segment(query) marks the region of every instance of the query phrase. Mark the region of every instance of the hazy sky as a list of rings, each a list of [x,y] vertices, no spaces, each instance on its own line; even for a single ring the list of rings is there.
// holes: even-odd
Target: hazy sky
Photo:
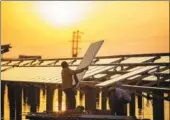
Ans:
[[[73,2],[71,3],[67,1],[63,3],[59,2],[42,2],[37,1],[33,2],[18,2],[2,1],[1,4],[1,25],[2,39],[1,44],[11,43],[12,46],[11,51],[5,54],[4,57],[18,57],[19,54],[30,55],[41,55],[45,58],[50,57],[50,58],[65,57],[71,57],[71,46],[72,34],[73,30],[77,30],[78,29],[84,33],[82,36],[81,42],[79,44],[80,47],[79,56],[82,56],[92,42],[100,40],[105,40],[104,44],[100,50],[98,55],[106,55],[129,54],[148,53],[152,53],[169,52],[169,2],[151,1],[153,2],[137,1],[139,2],[127,1],[129,2],[121,1],[112,2],[110,1],[105,2],[100,1],[86,2]]]

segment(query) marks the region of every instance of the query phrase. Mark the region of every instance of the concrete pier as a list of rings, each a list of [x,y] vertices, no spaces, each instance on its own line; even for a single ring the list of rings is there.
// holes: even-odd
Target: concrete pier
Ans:
[[[60,89],[58,89],[58,110],[61,111],[62,109],[62,90]]]
[[[15,86],[12,84],[8,84],[8,97],[9,101],[10,115],[10,119],[15,119],[16,115],[15,112],[16,114],[16,108],[15,110],[16,106],[16,101],[15,103],[16,99],[15,96],[16,98],[15,93],[16,95]]]
[[[1,83],[1,116],[3,119],[4,115],[4,101],[5,87],[5,83]]]
[[[136,102],[135,98],[135,94],[133,93],[131,96],[130,110],[130,116],[135,116],[136,114],[136,108],[135,110],[136,106],[135,103],[136,105],[135,101]]]
[[[94,88],[88,86],[84,86],[86,87],[83,87],[83,90],[85,94],[85,109],[87,110],[96,109],[96,102],[97,90]]]
[[[102,110],[106,110],[106,103],[108,95],[108,90],[107,89],[103,89],[102,92],[101,98],[102,96],[101,100],[102,98],[102,108],[101,106]]]
[[[37,112],[37,105],[36,100],[37,102],[37,97],[40,97],[38,96],[37,95],[37,91],[36,93],[37,88],[32,86],[33,87],[28,87],[28,102],[30,105],[30,111],[33,112]]]
[[[163,98],[164,96],[165,95],[161,92],[155,91],[153,93],[153,120],[164,120],[164,100],[156,97],[158,94],[158,96]]]
[[[16,120],[22,120],[22,89],[21,85],[17,85],[16,89],[15,87],[16,93]]]
[[[47,89],[47,99],[46,103],[47,101],[46,106],[46,111],[48,112],[52,112],[53,110],[53,104],[54,90],[56,89],[50,86],[48,86]]]

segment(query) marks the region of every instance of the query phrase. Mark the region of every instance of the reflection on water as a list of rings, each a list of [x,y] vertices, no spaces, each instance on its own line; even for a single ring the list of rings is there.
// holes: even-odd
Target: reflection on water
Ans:
[[[21,89],[21,88],[11,85],[6,86],[8,85],[3,86],[3,84],[1,84],[1,97],[2,95],[1,102],[2,102],[1,105],[1,114],[5,113],[4,114],[4,120],[26,120],[25,117],[26,114],[30,112],[36,112],[34,111],[41,112],[46,111],[46,101],[47,97],[46,90],[42,88],[43,89],[39,89],[35,87],[25,87]],[[66,108],[65,98],[66,98],[64,93],[61,91],[57,89],[54,90],[53,101],[53,111],[64,111]],[[137,99],[136,102],[136,113],[137,117],[145,118],[149,118],[152,120],[153,117],[152,112],[152,104],[150,100],[149,103],[148,103],[146,99],[142,99],[144,103],[143,106],[144,110],[142,111],[142,115],[139,115],[138,112]],[[78,90],[76,97],[76,103],[77,107],[79,105],[85,106],[85,95],[81,93]],[[170,102],[166,101],[164,103],[165,116],[165,120],[169,120],[170,106]],[[101,107],[102,100],[101,97],[101,93],[99,93],[96,98],[97,102],[96,103],[97,109],[101,109],[102,105]],[[106,109],[109,109],[108,100],[107,98],[106,103]],[[4,102],[3,100],[2,98],[4,98]],[[128,110],[129,112],[129,107]],[[4,106],[4,110],[3,108]]]

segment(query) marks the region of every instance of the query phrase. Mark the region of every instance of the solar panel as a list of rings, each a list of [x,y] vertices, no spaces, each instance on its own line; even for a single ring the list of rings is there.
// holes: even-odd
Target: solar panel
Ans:
[[[27,67],[18,67],[13,69],[12,69],[3,73],[1,73],[1,78],[2,80],[13,81],[25,81],[29,82],[50,83],[57,83],[56,77],[57,78],[62,75],[60,75],[61,68],[59,67],[33,67],[35,68]]]
[[[10,81],[30,82],[47,83],[61,84],[62,83],[61,76],[61,67],[30,67],[29,63],[33,62],[33,65],[40,62],[40,61],[29,60],[25,60],[19,64],[21,65],[27,64],[26,66],[29,66],[29,67],[15,67],[11,69],[1,72],[1,80]],[[110,77],[110,78],[111,79],[96,85],[102,86],[106,86],[112,84],[116,81],[128,79],[126,80],[132,80],[136,78],[141,77],[141,73],[136,72],[140,70],[146,68],[144,67],[129,67],[131,68],[126,67],[128,68],[126,72],[130,72],[129,73],[121,74],[115,74]],[[114,66],[90,66],[88,71],[86,73],[83,78],[88,78],[94,76],[94,78],[100,78],[106,76],[106,74],[101,73],[103,72],[111,70],[113,70]],[[119,64],[124,63],[139,63],[146,62],[146,61],[154,59],[156,57],[131,57],[129,58],[124,60]],[[120,58],[99,58],[99,62],[98,60],[95,64],[107,64],[112,63],[116,61],[121,59],[123,57],[118,57]],[[154,62],[157,63],[165,62],[169,63],[169,56],[165,56],[158,59]],[[154,81],[158,79],[153,75],[151,75],[142,79],[143,80],[149,80]],[[68,61],[66,62],[71,63],[74,61],[73,57],[72,59],[66,60],[61,60],[55,65],[60,65],[62,61]],[[44,61],[41,65],[46,65],[54,62],[57,60],[53,60],[48,61]],[[149,70],[146,70],[148,73],[157,72],[157,67],[154,68]],[[17,61],[15,60],[8,64],[10,65],[14,65],[20,62],[19,60]],[[170,73],[170,69],[167,68],[166,70],[159,72],[162,73]],[[74,65],[77,64],[77,65],[82,61],[80,60],[75,60],[77,61],[73,63]],[[3,70],[7,68],[9,68],[9,66],[1,66],[1,70]],[[8,61],[1,61],[1,65],[10,62]],[[75,67],[69,67],[72,69],[76,69],[76,65]],[[160,66],[160,69],[165,68],[165,67]],[[169,81],[169,79],[167,79],[164,81]],[[131,74],[134,72],[135,72],[135,74]]]
[[[94,67],[96,68],[90,71],[87,71],[87,72],[83,78],[87,78],[97,74],[111,69],[115,67],[113,66],[97,66],[99,67]],[[156,57],[143,57],[135,58],[137,57],[132,57],[127,59],[126,59],[121,62],[122,63],[141,63],[152,59]],[[115,63],[114,62],[119,60],[122,58],[113,58],[108,60],[109,63],[107,64],[111,63]],[[128,70],[129,71],[134,71],[139,69],[143,67],[134,67]],[[101,60],[101,63],[103,63],[107,60]],[[125,67],[123,68],[127,68],[129,67]],[[117,69],[118,71],[120,70],[118,69]]]
[[[139,63],[150,60],[156,57],[131,57],[127,59],[126,59],[120,63]]]
[[[141,75],[136,75],[134,76],[127,79],[130,80],[131,80],[141,77]]]
[[[93,71],[89,71],[85,74],[83,78],[87,78],[97,74],[105,71],[111,69],[115,67],[111,66],[104,67],[98,66],[100,67],[96,67],[99,69]]]
[[[23,62],[18,65],[20,66],[25,65],[32,62],[34,60],[24,60]]]
[[[36,60],[31,64],[34,65],[40,64],[41,61],[37,60]]]
[[[5,71],[3,70],[10,68],[10,66],[1,66],[1,71]]]
[[[157,81],[157,77],[153,75],[151,75],[149,76],[144,78],[141,80],[146,80],[153,81]]]
[[[96,62],[96,64],[100,64],[105,63],[106,64],[113,63],[121,59],[122,58],[112,58],[114,59],[105,60],[107,59],[101,60],[98,62]],[[94,71],[99,70],[107,66],[94,66],[92,67],[94,68],[89,71],[88,69],[87,73],[90,73]],[[106,68],[113,68],[113,66],[109,66]]]
[[[54,63],[56,60],[52,60],[54,61],[51,60],[49,61],[44,61],[40,64],[42,65],[46,65]]]
[[[102,39],[101,41],[97,41],[97,42],[91,44],[85,54],[78,67],[76,68],[79,69],[89,66],[96,55],[102,45],[104,41]],[[78,80],[81,80],[85,74],[87,72],[85,71],[82,72],[78,74],[77,75]]]
[[[131,77],[135,75],[137,75],[150,70],[155,68],[155,66],[146,66],[148,67],[144,67],[139,70],[127,73],[127,74],[122,75],[119,77],[117,77],[113,79],[100,83],[95,86],[99,87],[104,87],[112,84],[118,81],[121,81],[126,79],[127,78]]]
[[[161,58],[154,61],[156,62],[153,63],[158,63],[165,62],[169,63],[170,61],[170,56],[161,56]]]
[[[98,74],[93,77],[95,78],[101,78],[107,75],[108,74]]]
[[[13,61],[8,64],[9,65],[14,65],[19,63],[21,61]]]
[[[81,61],[82,60],[76,60],[75,63],[74,61],[72,65],[79,65]]]
[[[9,62],[10,61],[1,61],[1,66]]]
[[[161,72],[162,73],[170,73],[170,69],[168,69]]]
[[[169,93],[170,92],[170,88],[164,88],[160,87],[162,88],[158,87],[160,88],[156,87],[153,87],[143,86],[129,85],[124,85],[123,83],[122,87],[131,89],[136,90],[148,91],[148,90],[152,91],[156,91],[155,90]]]
[[[73,61],[74,60],[60,60],[54,65],[61,65],[62,62],[65,61],[69,64],[69,63]]]
[[[121,76],[121,74],[116,74],[114,75],[113,75],[109,78],[111,79]]]

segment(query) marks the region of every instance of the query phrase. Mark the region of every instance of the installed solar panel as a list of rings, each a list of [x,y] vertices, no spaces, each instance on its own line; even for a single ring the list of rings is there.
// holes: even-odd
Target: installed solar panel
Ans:
[[[76,60],[75,63],[74,61],[72,65],[79,65],[81,61],[82,60]]]
[[[8,63],[8,61],[1,61],[1,65],[5,65],[4,64]]]
[[[34,65],[40,64],[41,61],[37,60],[36,60],[31,64]]]
[[[127,78],[131,77],[135,75],[137,75],[150,70],[155,68],[155,66],[146,66],[148,67],[144,67],[139,70],[131,72],[130,72],[119,77],[117,77],[113,79],[100,83],[95,86],[100,87],[104,87],[112,84],[118,81],[121,81],[126,79]]]
[[[19,63],[21,61],[13,61],[8,64],[9,65],[14,65]]]
[[[48,83],[61,84],[61,67],[31,67],[29,66],[31,65],[26,63],[31,63],[32,61],[33,65],[38,63],[41,61],[35,60],[37,61],[31,60],[24,60],[21,64],[20,62],[20,66],[26,64],[28,65],[25,65],[30,67],[15,67],[11,69],[1,72],[1,80],[9,81],[28,82],[44,83]],[[96,78],[100,78],[104,76],[106,76],[106,74],[104,74],[101,72],[108,71],[112,72],[114,66],[90,66],[88,71],[86,73],[83,78],[87,78],[93,76]],[[140,73],[138,75],[137,73],[131,76],[127,76],[128,73],[127,74],[122,73],[124,74],[116,74],[111,76],[110,79],[112,79],[104,82],[106,85],[113,83],[108,83],[112,80],[114,84],[114,80],[117,81],[121,79],[125,79],[127,78],[122,78],[123,76],[128,78],[126,79],[128,80],[132,80],[136,78],[141,76]],[[131,57],[127,59],[122,61],[120,64],[123,63],[140,63],[145,62],[149,60],[151,60],[155,57]],[[123,57],[120,57],[116,58],[99,58],[99,62],[98,60],[95,64],[109,64],[121,59]],[[138,71],[144,68],[145,67],[125,67],[128,68],[126,72],[132,73],[133,72]],[[164,56],[166,57],[161,57],[161,58],[155,61],[155,63],[158,63],[165,62],[169,63],[169,56]],[[55,60],[45,61],[40,65],[46,65],[55,62],[57,59]],[[156,80],[156,77],[152,75],[151,76],[145,77],[144,80]],[[154,72],[158,72],[156,68],[152,68],[154,69],[148,70],[148,73]],[[18,63],[19,61],[20,60],[16,61],[17,60],[13,61],[8,65],[14,65]],[[170,73],[170,71],[167,67],[167,70],[162,71],[159,73]],[[69,62],[67,63],[72,63],[74,60],[74,58],[70,59],[65,61]],[[74,64],[78,65],[79,64],[81,60],[75,60],[77,61],[72,64],[76,65]],[[1,65],[6,64],[4,63],[9,63],[9,61],[1,61]],[[10,66],[3,66],[2,65],[1,70],[3,70],[9,67]],[[55,65],[60,65],[63,60],[61,60]],[[71,67],[71,69],[76,69],[76,67]],[[165,65],[163,68],[161,65],[160,69],[165,68]]]
[[[142,76],[140,75],[135,75],[135,76],[128,78],[128,80],[132,80],[137,78]]]
[[[103,61],[103,59],[97,62],[96,63],[96,64],[100,64],[105,63],[106,64],[113,63],[121,59],[122,58],[114,58],[112,59],[107,59],[109,60],[105,59]],[[93,66],[93,69],[87,71],[87,74],[92,72],[96,72],[95,71],[103,69],[103,68],[107,66]],[[107,69],[109,68],[113,68],[113,66],[108,66]],[[104,69],[104,71],[105,71],[105,70]]]
[[[47,65],[52,64],[57,60],[50,61],[52,60],[48,61],[44,61],[40,64],[43,65]]]
[[[155,91],[155,90],[160,91],[164,92],[162,91],[169,93],[170,92],[170,88],[162,88],[158,87],[160,88],[156,87],[153,87],[143,86],[129,85],[124,85],[123,83],[122,87],[131,89],[136,90],[149,91],[149,90],[151,91]]]
[[[127,59],[126,59],[120,63],[139,63],[150,60],[156,57],[131,57]]]
[[[165,62],[169,63],[170,61],[170,56],[162,56],[161,58],[156,60],[154,63],[158,63]]]
[[[1,73],[1,78],[2,80],[13,81],[23,81],[30,82],[47,83],[57,83],[56,78],[59,78],[61,70],[61,68],[59,67],[33,67],[35,68],[27,67],[18,67],[13,69],[12,69],[3,73]]]
[[[34,60],[27,60],[23,61],[23,62],[18,65],[20,66],[25,65],[32,62]]]
[[[143,80],[156,81],[157,81],[157,77],[153,75],[146,77],[141,80]]]
[[[87,72],[83,78],[87,78],[97,74],[111,69],[115,67],[113,66],[97,66],[99,67],[95,67],[95,69],[88,71]],[[135,57],[131,57],[133,58],[129,58],[122,61],[121,63],[140,63],[150,60],[151,60],[155,57],[141,57],[137,58]],[[113,58],[112,57],[112,61],[110,58],[108,63],[107,61],[108,65],[110,63],[114,63],[114,62],[119,60],[122,58]],[[139,69],[143,67],[134,67],[128,70],[129,71],[134,71]],[[101,63],[104,63],[102,62],[106,63],[106,59],[105,62],[103,59]],[[127,68],[129,67],[125,67],[123,68]]]
[[[115,67],[111,66],[103,67],[99,66],[101,67],[97,67],[96,66],[97,70],[89,71],[85,74],[83,78],[87,78],[102,72],[113,68]]]
[[[65,61],[68,63],[72,62],[74,60],[60,60],[54,65],[61,65],[62,62]]]
[[[3,71],[11,67],[9,66],[2,66],[1,69],[1,71]]]
[[[100,78],[106,76],[108,74],[98,74],[93,77],[95,78]]]

